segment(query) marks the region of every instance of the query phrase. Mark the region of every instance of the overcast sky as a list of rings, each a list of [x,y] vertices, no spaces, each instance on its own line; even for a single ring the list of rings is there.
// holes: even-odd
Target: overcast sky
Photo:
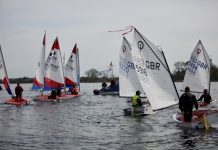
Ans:
[[[146,37],[155,45],[161,45],[171,70],[173,70],[175,61],[187,61],[190,57],[192,51],[200,39],[215,64],[218,65],[218,56],[217,52],[218,48],[218,0],[0,0],[0,44],[2,48],[9,77],[10,78],[27,76],[28,77],[34,77],[38,58],[40,53],[44,31],[46,30],[47,34],[47,52],[50,51],[53,41],[58,35],[60,47],[63,54],[64,51],[67,59],[75,43],[77,42],[80,52],[81,77],[87,69],[96,68],[98,71],[107,69],[111,61],[115,66],[114,71],[118,76],[118,70],[119,52],[122,40],[122,33],[111,33],[106,31],[111,30],[123,29],[128,26],[133,25]],[[127,36],[128,40],[132,42],[131,38]]]

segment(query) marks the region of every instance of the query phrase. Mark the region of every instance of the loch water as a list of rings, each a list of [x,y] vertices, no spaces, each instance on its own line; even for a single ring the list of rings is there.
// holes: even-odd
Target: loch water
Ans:
[[[184,129],[177,126],[172,117],[173,115],[179,111],[178,106],[174,106],[169,108],[158,111],[156,114],[143,117],[132,117],[123,115],[123,109],[128,107],[129,105],[126,98],[121,98],[118,96],[95,96],[93,93],[93,89],[99,89],[102,83],[81,83],[81,95],[71,100],[59,102],[39,102],[31,101],[31,105],[18,107],[4,104],[4,98],[8,97],[6,91],[0,91],[0,150],[116,150],[148,150],[153,149],[158,150],[173,149],[171,150],[180,149],[211,149],[213,150],[218,148],[218,123],[214,125],[214,127],[208,130],[198,129]],[[25,89],[23,95],[30,99],[39,93],[30,90],[31,84],[21,84]],[[211,94],[213,98],[218,100],[218,83],[214,81],[211,85]],[[178,90],[182,83],[176,83]]]

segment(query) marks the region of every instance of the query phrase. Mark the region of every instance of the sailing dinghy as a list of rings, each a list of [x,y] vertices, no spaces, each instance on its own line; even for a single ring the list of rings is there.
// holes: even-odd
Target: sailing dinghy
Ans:
[[[184,122],[184,119],[182,114],[181,113],[175,114],[174,113],[173,118],[176,122],[178,126],[186,128],[203,128],[207,129],[213,125],[211,124],[217,123],[218,119],[218,110],[213,110],[209,109],[207,110],[196,110],[192,112],[192,121],[190,122]]]
[[[198,95],[202,94],[204,89],[207,89],[209,92],[210,94],[210,78],[211,60],[207,52],[201,41],[202,40],[199,40],[191,55],[190,59],[187,66],[185,75],[181,90],[182,91],[184,91],[185,87],[188,86],[190,87],[192,93],[196,95]],[[212,102],[208,105],[205,104],[207,103],[199,103],[199,107],[205,108],[204,107],[208,108],[210,107],[214,107],[215,105],[216,100],[212,100]]]
[[[193,94],[199,93],[200,94],[202,93],[204,89],[206,89],[210,90],[210,70],[211,62],[209,56],[206,51],[200,39],[193,51],[187,67],[185,76],[184,81],[182,87],[182,92],[184,90],[186,86],[189,86]],[[180,126],[184,127],[201,128],[205,128],[207,129],[213,123],[217,122],[218,120],[218,110],[215,104],[216,99],[215,101],[214,99],[210,104],[206,105],[200,105],[199,103],[199,108],[200,110],[193,111],[193,113],[192,117],[193,121],[191,122],[184,122],[183,119],[183,115],[180,113],[174,115],[173,118],[178,124]]]
[[[14,97],[11,90],[9,81],[6,68],[4,59],[1,47],[0,45],[0,76],[3,82],[5,88],[7,92],[12,98],[10,98],[6,100],[5,99],[5,104],[16,105],[25,105],[30,104],[30,100],[27,100],[23,98],[20,100],[18,100],[15,98]]]
[[[38,67],[39,73],[35,75],[41,76],[42,80],[42,86],[39,86],[39,89],[40,87],[42,91],[46,91],[46,90],[50,91],[59,88],[64,88],[65,85],[62,60],[61,53],[59,45],[58,38],[56,38],[54,42],[51,50],[49,54],[45,63],[43,63],[43,58],[45,51],[45,37],[44,35],[42,52],[41,59],[41,63],[45,65],[43,70],[43,65]],[[50,97],[50,95],[41,93],[42,94],[35,97],[34,96],[34,100],[39,101],[48,102],[53,101],[57,101],[69,99],[70,99],[76,96],[74,95],[67,95],[64,93],[63,92],[60,96]],[[34,81],[34,85],[35,84],[33,87],[35,86],[37,82]],[[38,77],[34,78],[37,79],[37,78]]]
[[[147,97],[150,104],[151,105],[147,105],[138,113],[135,115],[146,115],[153,114],[158,110],[167,108],[178,104],[179,99],[177,91],[174,83],[172,79],[170,71],[166,60],[164,55],[162,51],[160,50],[145,37],[135,28],[134,29],[134,34],[132,54],[133,61],[135,68],[139,81],[140,82],[144,92],[145,92]],[[126,111],[124,108],[124,113],[126,113]]]
[[[140,95],[142,103],[144,104],[148,102],[146,95],[142,88],[141,83],[140,83],[136,73],[135,68],[132,57],[132,52],[131,45],[125,37],[123,37],[122,44],[120,49],[119,58],[119,83],[120,89],[119,96],[121,97],[125,97],[127,98],[127,102],[131,102],[132,98],[136,93],[136,91],[140,91],[141,93],[141,95]]]

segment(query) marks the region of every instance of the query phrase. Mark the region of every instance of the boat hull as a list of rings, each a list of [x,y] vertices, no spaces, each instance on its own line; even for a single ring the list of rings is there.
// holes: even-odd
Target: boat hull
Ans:
[[[141,107],[133,108],[132,107],[130,108],[123,109],[125,117],[126,116],[143,116],[155,114],[157,112],[154,112],[149,104],[146,104]]]
[[[206,128],[206,125],[209,126],[207,125],[211,126],[213,124],[218,122],[218,109],[214,110],[209,109],[205,110],[197,110],[193,111],[192,117],[192,121],[190,122],[184,122],[183,117],[183,116],[180,112],[179,114],[175,114],[174,113],[173,118],[176,122],[178,126],[186,128]],[[208,124],[205,124],[206,123]]]
[[[68,94],[64,95],[59,96],[61,97],[57,96],[56,98],[48,98],[49,95],[39,95],[33,98],[33,100],[37,101],[46,102],[54,102],[59,101],[72,99],[73,98],[79,96],[79,94]]]
[[[212,100],[210,104],[208,104],[200,102],[198,104],[200,109],[217,109],[218,108],[217,101],[218,100]]]
[[[6,100],[5,104],[14,105],[18,105],[16,106],[23,105],[29,105],[30,104],[30,100],[22,99],[18,101],[19,100],[13,99],[10,99]]]
[[[97,89],[96,89],[94,90],[93,91],[94,95],[119,95],[119,91],[101,91]]]

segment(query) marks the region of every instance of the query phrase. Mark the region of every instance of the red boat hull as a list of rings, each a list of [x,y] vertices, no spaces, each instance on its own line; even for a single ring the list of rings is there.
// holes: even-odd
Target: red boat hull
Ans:
[[[26,105],[30,104],[30,101],[25,99],[18,100],[14,99],[8,99],[5,103],[5,104],[16,105]]]
[[[53,98],[48,98],[48,95],[41,95],[34,97],[34,100],[37,101],[48,102],[52,102],[64,100],[68,100],[73,98],[79,96],[79,94],[75,94],[71,95],[72,94],[65,94],[67,95],[62,95],[59,97],[58,95],[55,99]]]

